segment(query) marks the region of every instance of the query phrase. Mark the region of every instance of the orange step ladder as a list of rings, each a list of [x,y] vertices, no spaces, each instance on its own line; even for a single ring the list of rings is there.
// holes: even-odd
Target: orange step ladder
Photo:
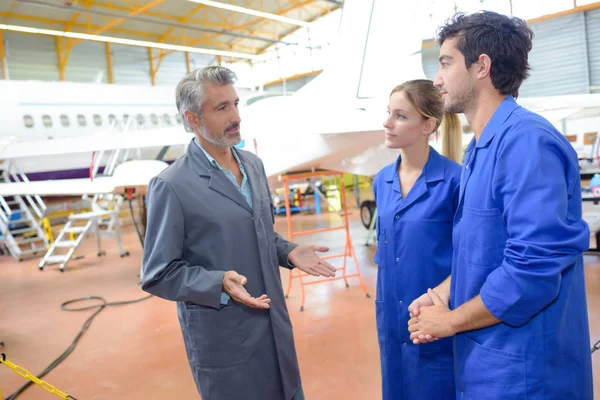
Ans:
[[[284,187],[284,194],[288,232],[288,241],[293,242],[295,237],[303,236],[331,231],[346,230],[345,240],[346,238],[345,248],[343,253],[324,256],[319,258],[326,260],[343,257],[343,266],[335,269],[342,271],[342,275],[330,278],[325,278],[307,281],[302,278],[310,275],[297,269],[290,270],[289,273],[288,285],[284,296],[287,298],[291,289],[293,279],[298,279],[300,283],[301,295],[301,304],[300,311],[304,311],[305,293],[304,286],[341,279],[343,279],[347,288],[349,287],[347,278],[357,277],[360,285],[367,298],[371,298],[363,282],[350,234],[344,178],[344,173],[340,172],[326,171],[318,171],[305,173],[285,175],[280,177]],[[289,194],[289,182],[293,180],[305,180],[311,178],[324,176],[339,176],[341,179],[341,198],[344,224],[340,226],[310,230],[294,232],[292,228]],[[356,273],[348,274],[346,266],[348,257],[352,257],[356,269]],[[315,196],[318,196],[318,190],[315,186]]]

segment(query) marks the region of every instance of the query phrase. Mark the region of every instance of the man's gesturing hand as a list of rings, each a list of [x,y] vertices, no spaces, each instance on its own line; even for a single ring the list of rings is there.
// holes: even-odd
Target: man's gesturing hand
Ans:
[[[329,247],[322,246],[299,244],[288,255],[289,260],[294,266],[302,271],[314,276],[334,277],[336,273],[336,268],[326,261],[317,256],[315,252],[325,252],[329,251]]]
[[[231,296],[236,301],[244,304],[250,307],[267,309],[270,308],[269,304],[271,301],[266,294],[264,294],[258,298],[252,297],[243,286],[247,283],[247,278],[232,270],[225,272],[223,283],[223,290]]]

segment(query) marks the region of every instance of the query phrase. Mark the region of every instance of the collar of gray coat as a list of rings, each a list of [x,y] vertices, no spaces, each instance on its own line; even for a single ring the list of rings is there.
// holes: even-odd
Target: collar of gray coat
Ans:
[[[215,169],[211,164],[209,160],[196,143],[194,143],[194,139],[192,139],[187,148],[186,155],[192,162],[193,165],[199,175],[209,177]],[[252,169],[254,173],[258,172],[254,164],[250,160],[246,158],[244,154],[236,148],[232,146],[232,151],[234,151],[242,163],[248,174],[248,169]]]
[[[232,200],[249,212],[254,213],[244,197],[222,172],[213,166],[199,147],[193,141],[188,144],[186,155],[190,160],[194,168],[199,176],[210,178],[209,187]],[[240,151],[234,147],[232,150],[236,152],[246,172],[252,193],[252,199],[253,207],[255,211],[259,209],[262,201],[261,191],[262,187],[260,174],[254,164]]]

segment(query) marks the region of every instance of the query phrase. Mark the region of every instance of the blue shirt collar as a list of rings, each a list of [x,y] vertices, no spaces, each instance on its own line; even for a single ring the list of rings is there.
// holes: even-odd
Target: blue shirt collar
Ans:
[[[430,145],[430,151],[428,159],[424,167],[423,172],[425,176],[427,183],[429,183],[441,180],[444,178],[444,173],[445,169],[443,159],[441,155],[432,147]],[[394,169],[389,169],[385,180],[389,183],[393,182],[395,178],[396,179],[401,161],[401,155],[399,155],[396,161]]]
[[[505,98],[496,110],[486,125],[478,141],[472,140],[467,149],[469,152],[475,145],[478,149],[487,146],[491,141],[499,130],[498,128],[506,121],[515,109],[519,107],[512,95],[505,96]]]
[[[196,144],[202,151],[212,165],[217,168],[222,169],[223,169],[213,157],[202,147],[196,138],[192,139]],[[239,158],[236,152],[232,147],[231,151],[239,166],[240,165],[241,167],[241,163]]]

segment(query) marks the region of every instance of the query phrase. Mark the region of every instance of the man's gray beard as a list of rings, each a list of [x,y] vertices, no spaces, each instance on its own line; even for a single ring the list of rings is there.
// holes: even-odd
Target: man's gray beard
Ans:
[[[222,148],[230,148],[234,146],[239,143],[240,143],[241,139],[241,135],[238,133],[236,137],[236,143],[229,144],[224,140],[221,138],[217,138],[211,137],[205,127],[202,124],[200,131],[201,136],[210,143],[217,147]]]

